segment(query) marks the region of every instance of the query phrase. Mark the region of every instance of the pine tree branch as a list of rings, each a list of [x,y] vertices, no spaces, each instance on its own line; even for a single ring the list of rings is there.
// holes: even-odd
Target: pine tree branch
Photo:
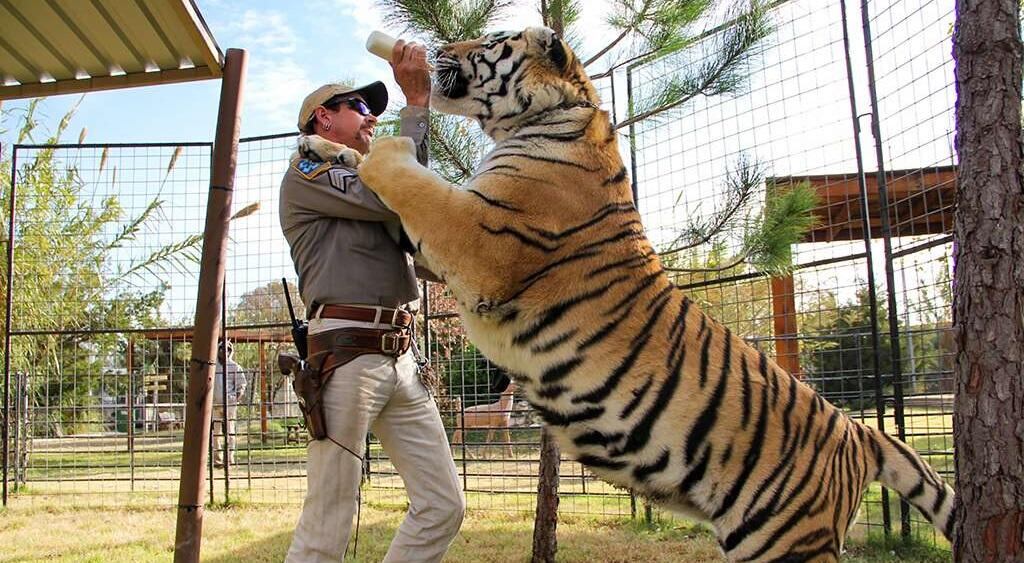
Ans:
[[[697,96],[705,93],[727,70],[725,65],[720,65],[713,73],[705,77],[700,84],[689,93],[678,99],[643,112],[618,123],[614,128],[619,129],[629,126],[685,104]]]
[[[624,39],[627,37],[632,30],[632,28],[626,28],[611,42],[603,48],[596,54],[583,63],[583,66],[586,67],[600,59],[602,57]],[[609,69],[609,72],[614,69]]]
[[[734,172],[728,172],[726,180],[728,187],[727,192],[729,196],[725,209],[714,214],[709,225],[703,225],[693,226],[689,229],[691,233],[698,233],[698,237],[690,242],[663,252],[662,255],[671,255],[706,244],[710,241],[726,227],[740,211],[746,207],[754,193],[755,189],[761,184],[764,176],[760,164],[748,161],[746,155],[741,155],[738,161]]]
[[[677,94],[673,93],[670,101],[641,112],[617,124],[616,129],[628,126],[683,105],[699,95],[709,95],[732,91],[736,87],[728,81],[729,74],[751,57],[757,44],[769,34],[771,30],[766,21],[767,8],[763,5],[755,4],[752,10],[716,29],[725,31],[726,35],[723,44],[724,56],[717,60],[707,63],[699,70],[697,77],[684,80],[685,87]],[[658,49],[663,49],[666,45],[661,45]],[[654,51],[647,56],[656,55]],[[710,36],[706,34],[701,37]]]
[[[483,34],[488,25],[498,17],[502,11],[510,5],[510,0],[378,0],[377,5],[384,13],[384,22],[403,26],[410,30],[431,35],[439,43],[450,43],[475,38]]]
[[[607,70],[599,74],[590,76],[591,80],[595,80],[607,77],[615,71],[622,67],[644,59],[651,58],[658,54],[660,48],[647,51],[643,53],[612,64]]]
[[[463,162],[457,151],[449,144],[447,139],[441,131],[433,124],[430,124],[431,145],[435,147],[439,145],[445,158],[444,162],[453,166],[466,178],[472,176],[472,167]]]
[[[712,273],[726,271],[734,268],[740,265],[750,257],[751,253],[749,251],[740,254],[732,260],[724,265],[715,267],[693,268],[667,267],[663,267],[664,271],[683,273]]]

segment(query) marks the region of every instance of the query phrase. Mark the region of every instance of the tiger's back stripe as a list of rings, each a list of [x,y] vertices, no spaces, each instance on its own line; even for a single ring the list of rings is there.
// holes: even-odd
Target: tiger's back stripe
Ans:
[[[634,302],[629,304],[620,315],[605,325],[600,329],[589,337],[577,347],[577,352],[583,352],[588,348],[599,343],[613,333],[618,326],[627,318],[630,316],[635,305],[635,299]]]
[[[796,379],[790,376],[789,397],[783,415],[783,439],[780,445],[780,455],[785,448],[786,444],[791,436],[791,416],[796,403],[796,396],[797,386]]]
[[[672,363],[667,366],[667,376],[658,391],[653,402],[647,409],[641,418],[627,434],[627,440],[620,448],[613,450],[612,455],[622,455],[636,451],[645,446],[649,441],[652,428],[664,413],[668,404],[676,390],[681,379],[681,371],[685,358],[685,347],[680,345],[684,331],[679,331],[672,341],[669,348],[672,352],[667,360]]]
[[[585,465],[598,468],[605,468],[615,470],[621,469],[627,466],[625,462],[613,460],[599,456],[589,455],[582,455],[577,458],[578,462]]]
[[[547,423],[553,426],[567,426],[574,423],[582,422],[598,418],[604,414],[605,408],[600,406],[596,407],[592,406],[581,410],[565,413],[561,413],[535,404],[534,407],[545,421]]]
[[[546,343],[532,347],[531,352],[535,354],[542,354],[550,352],[561,346],[576,336],[579,330],[575,327],[561,334]]]
[[[687,474],[681,481],[678,486],[679,491],[685,494],[689,492],[693,486],[700,482],[703,478],[707,468],[711,453],[712,445],[707,445],[704,449],[704,453],[695,465],[691,466]]]
[[[610,443],[615,442],[621,439],[623,434],[618,432],[607,434],[597,430],[591,430],[575,437],[573,442],[578,446],[585,446],[590,445],[605,446]]]
[[[635,213],[635,207],[630,203],[611,203],[603,207],[590,219],[577,225],[570,227],[559,232],[548,231],[530,227],[535,233],[544,237],[552,241],[556,241],[573,235],[601,223],[610,216],[618,214],[626,214]]]
[[[708,375],[708,371],[710,360],[710,349],[712,334],[709,330],[705,335],[704,339],[701,346],[701,351],[699,369],[699,382],[702,389],[706,386]]]
[[[813,458],[814,463],[808,464],[807,472],[798,483],[805,483],[816,481],[817,485],[802,504],[791,512],[790,516],[776,527],[774,532],[765,538],[758,549],[745,560],[756,561],[763,555],[773,548],[782,537],[791,530],[797,521],[806,517],[822,492],[825,480],[809,480],[811,472],[817,470],[816,463],[819,452],[815,452]],[[791,494],[785,503],[777,509],[782,510],[796,498],[798,494]],[[767,522],[771,515],[767,515],[762,525]]]
[[[678,315],[678,322],[673,325],[669,335],[669,340],[676,340],[677,330],[679,334],[684,334],[686,329],[687,317],[692,302],[688,297],[684,296],[681,300],[680,307],[680,311]]]
[[[479,227],[488,233],[495,236],[509,235],[525,245],[549,253],[553,252],[559,249],[559,245],[550,247],[540,241],[531,238],[517,230],[510,227],[492,228],[480,222]]]
[[[476,190],[470,189],[467,192],[479,198],[489,205],[501,209],[518,213],[522,213],[521,209],[513,205],[495,198],[490,198]]]
[[[628,280],[628,276],[623,275],[611,280],[608,284],[556,304],[548,309],[540,315],[541,320],[527,330],[520,333],[513,338],[513,344],[521,346],[529,343],[536,338],[539,334],[562,318],[568,311],[583,303],[600,297],[613,287]]]
[[[632,348],[629,354],[605,380],[602,385],[584,395],[575,397],[571,400],[575,404],[586,402],[589,403],[598,403],[606,399],[611,392],[615,389],[625,374],[629,372],[636,360],[650,340],[650,334],[643,334],[640,339]]]
[[[759,461],[764,443],[764,438],[766,433],[768,408],[767,407],[767,387],[761,387],[761,405],[757,422],[751,433],[752,437],[745,456],[740,474],[733,479],[733,485],[717,509],[712,515],[713,518],[719,518],[732,508],[742,491],[749,483],[749,477]]]
[[[638,240],[644,238],[641,221],[634,219],[620,226],[618,231],[607,237],[591,242],[584,246],[579,248],[579,251],[588,251],[612,244],[630,240]]]
[[[605,380],[601,386],[582,396],[572,398],[572,403],[589,402],[599,402],[607,398],[611,392],[633,368],[633,365],[643,352],[651,338],[651,330],[665,311],[665,307],[669,300],[670,293],[663,292],[663,294],[656,298],[650,304],[655,309],[630,344],[630,352],[626,357]]]
[[[550,157],[545,157],[532,154],[515,152],[516,153],[505,153],[501,155],[505,157],[521,158],[533,161],[537,161],[580,169],[592,173],[600,171],[600,168],[586,166],[572,161]]]
[[[619,419],[626,419],[639,405],[643,400],[647,393],[653,385],[654,379],[653,374],[648,373],[646,380],[638,389],[633,390],[634,396],[619,415]]]
[[[643,266],[649,263],[653,254],[654,253],[646,252],[639,255],[606,264],[592,271],[592,275],[596,276],[610,270],[614,270],[636,268]]]
[[[767,504],[744,520],[738,528],[728,535],[725,541],[726,551],[731,551],[745,539],[769,523],[774,516],[796,499],[800,492],[799,487],[787,492],[789,479],[795,472],[796,465],[790,461],[786,476]],[[744,560],[754,561],[771,548],[785,530],[785,524],[777,528],[775,533],[764,541],[757,552]],[[808,480],[809,472],[817,470],[817,460],[820,454],[820,450],[815,450],[805,473],[796,483],[799,484],[817,481],[819,491],[822,486],[822,481],[816,480]],[[808,508],[804,506],[793,514],[803,517]],[[811,497],[817,497],[813,493]]]
[[[715,425],[726,390],[731,361],[731,332],[725,328],[724,347],[721,373],[718,379],[718,383],[709,401],[691,429],[686,442],[685,460],[688,466],[692,461],[700,445],[704,443],[706,438]]]
[[[528,290],[536,283],[545,278],[553,271],[573,262],[584,260],[600,255],[595,249],[591,251],[578,253],[569,255],[549,264],[543,268],[535,272],[520,282],[520,287],[508,300],[513,300],[519,297]]]
[[[741,365],[742,395],[742,403],[741,428],[745,430],[748,425],[751,413],[752,405],[751,392],[752,394],[750,375],[746,358],[742,358]]]
[[[642,292],[651,289],[652,282],[662,276],[662,272],[655,271],[638,280],[632,291],[628,293],[612,307],[602,314],[609,315],[613,314],[622,307],[636,299]]]
[[[546,384],[555,383],[562,380],[566,377],[583,362],[583,358],[578,356],[568,360],[555,364],[547,369],[541,376],[541,383]]]
[[[602,182],[602,186],[606,187],[612,185],[617,184],[625,180],[627,176],[627,172],[625,167],[623,166],[615,175],[607,179]]]
[[[664,471],[668,466],[670,458],[670,451],[664,448],[661,453],[653,463],[647,464],[641,464],[634,467],[633,472],[633,477],[639,481],[646,481],[652,475]]]

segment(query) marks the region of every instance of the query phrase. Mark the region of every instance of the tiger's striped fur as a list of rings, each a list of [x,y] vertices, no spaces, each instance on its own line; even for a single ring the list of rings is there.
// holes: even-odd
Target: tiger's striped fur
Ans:
[[[476,118],[496,144],[462,190],[417,164],[410,140],[392,137],[376,141],[359,171],[362,178],[397,213],[428,266],[449,284],[470,338],[488,358],[518,374],[527,398],[543,417],[565,454],[579,460],[601,478],[656,500],[662,505],[711,522],[730,561],[836,561],[869,481],[877,480],[902,494],[949,538],[952,528],[953,491],[909,446],[850,418],[707,315],[670,282],[642,228],[608,114],[598,109],[596,92],[569,47],[549,29],[533,28],[514,34],[495,34],[443,47],[436,66],[435,109]]]

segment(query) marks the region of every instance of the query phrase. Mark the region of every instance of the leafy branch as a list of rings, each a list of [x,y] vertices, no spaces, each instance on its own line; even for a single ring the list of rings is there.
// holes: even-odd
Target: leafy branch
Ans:
[[[628,126],[682,106],[699,95],[711,96],[738,92],[744,82],[749,62],[759,53],[759,46],[772,31],[768,18],[767,10],[760,4],[754,4],[751,10],[737,18],[719,34],[715,38],[699,57],[700,61],[691,72],[672,76],[656,81],[653,95],[647,97],[630,109],[630,117],[616,124],[617,129]],[[671,49],[680,49],[688,45],[688,41],[674,37]],[[643,57],[650,59],[663,55],[664,47],[650,52]]]
[[[377,5],[386,14],[384,19],[385,23],[401,26],[407,30],[428,34],[434,43],[451,43],[475,38],[484,34],[487,27],[497,19],[504,10],[510,6],[511,0],[378,0]]]
[[[666,265],[666,271],[692,273],[710,273],[730,270],[745,262],[758,271],[775,275],[786,273],[792,268],[791,245],[800,240],[816,220],[812,212],[820,203],[820,199],[807,182],[783,188],[764,184],[764,177],[760,166],[741,156],[736,168],[727,175],[726,205],[706,218],[694,219],[661,255],[673,262],[672,257],[692,248],[709,244],[719,249],[711,254],[716,258],[711,263],[699,266],[681,267]],[[731,257],[720,260],[723,241],[741,230],[739,250]],[[761,186],[765,188],[763,210],[756,213],[753,209],[754,197]]]

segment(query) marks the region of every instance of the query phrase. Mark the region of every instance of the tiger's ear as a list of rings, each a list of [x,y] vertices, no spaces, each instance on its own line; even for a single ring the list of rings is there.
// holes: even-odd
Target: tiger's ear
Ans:
[[[549,39],[547,54],[553,64],[560,73],[564,73],[567,69],[570,60],[569,53],[565,50],[565,45],[560,36],[556,33],[552,32]]]

